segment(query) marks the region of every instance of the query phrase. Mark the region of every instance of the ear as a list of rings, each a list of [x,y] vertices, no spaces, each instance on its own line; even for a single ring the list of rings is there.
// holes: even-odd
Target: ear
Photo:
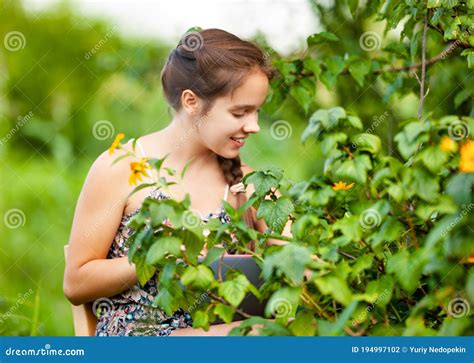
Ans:
[[[181,103],[182,107],[189,115],[194,116],[199,115],[200,110],[202,106],[202,102],[200,98],[192,91],[188,89],[187,89],[182,92],[181,97]]]

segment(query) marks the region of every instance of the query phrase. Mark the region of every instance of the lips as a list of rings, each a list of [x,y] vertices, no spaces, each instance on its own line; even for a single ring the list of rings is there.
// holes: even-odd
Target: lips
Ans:
[[[229,138],[236,144],[236,146],[240,147],[244,145],[246,137],[233,137]]]

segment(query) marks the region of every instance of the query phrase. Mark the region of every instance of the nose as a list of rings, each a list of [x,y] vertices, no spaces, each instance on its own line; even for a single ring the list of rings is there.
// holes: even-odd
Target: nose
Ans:
[[[246,133],[258,133],[260,130],[260,128],[258,124],[258,114],[256,111],[255,114],[249,116],[243,128],[243,131]]]

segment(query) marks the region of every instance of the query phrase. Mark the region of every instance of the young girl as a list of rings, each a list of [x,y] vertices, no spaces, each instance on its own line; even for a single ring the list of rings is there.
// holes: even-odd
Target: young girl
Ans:
[[[166,194],[156,188],[142,190],[129,196],[134,187],[129,184],[130,160],[126,158],[112,165],[117,156],[105,151],[92,165],[77,204],[69,244],[69,249],[64,279],[64,294],[75,305],[107,297],[114,307],[99,318],[95,335],[226,335],[237,323],[211,326],[209,332],[191,328],[192,321],[189,314],[181,309],[170,316],[150,305],[157,293],[156,278],[152,278],[144,287],[139,286],[134,266],[128,263],[124,242],[133,231],[125,224],[138,212],[145,197],[183,199],[187,192],[191,198],[191,209],[199,213],[205,221],[215,217],[226,223],[230,219],[223,209],[222,199],[237,207],[253,192],[252,188],[242,189],[242,177],[253,170],[242,164],[239,155],[249,135],[259,132],[258,111],[266,97],[272,72],[266,62],[266,58],[258,47],[218,28],[187,34],[170,54],[161,76],[165,96],[175,111],[174,118],[166,128],[140,138],[135,145],[143,157],[162,158],[168,154],[163,165],[181,171],[189,160],[193,159],[181,183],[171,186]],[[262,232],[268,228],[263,221],[256,218],[253,208],[246,221]]]

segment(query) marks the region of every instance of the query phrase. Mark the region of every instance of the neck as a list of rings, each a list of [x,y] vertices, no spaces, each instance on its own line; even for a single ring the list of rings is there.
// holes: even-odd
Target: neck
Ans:
[[[171,151],[168,157],[169,160],[183,166],[191,160],[193,160],[189,168],[192,169],[199,168],[217,162],[216,154],[205,146],[202,142],[197,131],[198,126],[198,122],[182,116],[177,113],[169,125],[166,128],[162,130],[165,134],[167,140],[171,140],[171,144],[169,149]]]

